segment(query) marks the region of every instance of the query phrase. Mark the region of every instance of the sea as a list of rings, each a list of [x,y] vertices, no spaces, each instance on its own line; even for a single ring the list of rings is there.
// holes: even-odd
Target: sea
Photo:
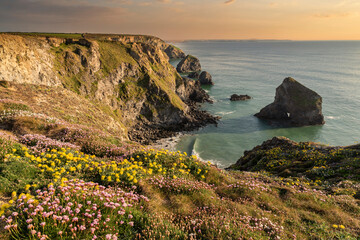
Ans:
[[[360,41],[263,41],[259,40],[239,41],[222,41],[193,41],[177,42],[173,44],[182,49],[186,54],[190,54],[199,58],[204,71],[208,71],[213,77],[214,86],[203,87],[215,102],[211,104],[203,104],[202,108],[212,114],[222,117],[218,125],[209,125],[199,130],[182,135],[175,145],[175,149],[196,155],[205,161],[209,161],[223,168],[227,167],[236,162],[243,154],[245,150],[250,150],[263,142],[275,136],[284,136],[296,141],[311,141],[329,145],[342,146],[356,144],[360,141]],[[274,101],[275,91],[286,77],[292,77],[302,84],[318,93],[323,99],[323,113],[326,123],[321,126],[291,127],[281,127],[272,125],[253,116],[263,108]],[[233,94],[246,94],[251,96],[252,100],[231,102],[229,97]],[[172,64],[176,66],[178,62],[173,60]]]

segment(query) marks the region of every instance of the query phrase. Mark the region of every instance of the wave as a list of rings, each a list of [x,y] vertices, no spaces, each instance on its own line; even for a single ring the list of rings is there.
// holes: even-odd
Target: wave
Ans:
[[[223,116],[235,113],[235,111],[230,111],[228,112],[217,112],[216,115],[222,115]]]
[[[225,167],[222,163],[221,165],[221,161],[210,159],[204,159],[201,157],[199,152],[197,151],[200,140],[197,138],[195,138],[194,142],[193,142],[191,154],[192,155],[196,156],[199,160],[206,163],[209,162],[214,165],[215,165],[219,168],[223,168]]]
[[[340,119],[340,117],[338,116],[325,116],[325,119]]]

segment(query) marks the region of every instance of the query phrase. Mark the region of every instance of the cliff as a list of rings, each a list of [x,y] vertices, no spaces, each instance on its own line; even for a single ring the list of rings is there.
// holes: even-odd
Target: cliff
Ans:
[[[185,97],[187,92],[197,91],[202,92],[200,86],[188,84],[186,79],[182,79],[173,67],[168,62],[170,56],[181,56],[182,51],[155,37],[147,36],[85,34],[78,35],[14,34],[0,34],[0,81],[10,83],[18,90],[27,94],[17,94],[17,99],[27,103],[30,99],[22,97],[32,92],[39,94],[32,89],[42,87],[66,96],[55,102],[61,102],[65,99],[70,98],[67,102],[72,102],[75,106],[80,104],[85,105],[82,109],[77,108],[77,112],[94,107],[97,114],[85,113],[95,119],[99,116],[93,115],[109,115],[110,121],[88,121],[92,125],[101,129],[110,129],[124,139],[128,138],[144,142],[149,142],[160,137],[168,136],[179,130],[191,130],[210,122],[215,123],[215,119],[208,114],[198,110],[193,101]],[[54,109],[41,107],[32,106],[39,113],[53,116]],[[42,94],[44,105],[48,104],[55,95]],[[2,93],[12,97],[16,95],[10,88],[1,88]],[[151,131],[152,139],[143,136],[144,130]],[[67,108],[58,107],[69,115],[76,115]],[[35,105],[40,102],[34,101],[27,105]],[[60,118],[65,115],[57,114]],[[108,126],[103,125],[108,122]]]

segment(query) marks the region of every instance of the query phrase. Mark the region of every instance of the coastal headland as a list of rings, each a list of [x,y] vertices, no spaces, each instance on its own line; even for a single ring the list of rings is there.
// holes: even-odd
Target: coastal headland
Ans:
[[[282,137],[275,137],[248,151],[226,171],[181,152],[153,149],[147,145],[180,132],[194,130],[209,124],[216,124],[220,119],[200,109],[203,102],[211,102],[210,96],[202,89],[200,81],[182,77],[168,61],[173,58],[186,59],[187,53],[156,37],[139,35],[89,34],[0,33],[0,239],[358,239],[360,232],[360,146],[335,147],[309,142],[298,143]],[[199,67],[190,70],[200,72]]]

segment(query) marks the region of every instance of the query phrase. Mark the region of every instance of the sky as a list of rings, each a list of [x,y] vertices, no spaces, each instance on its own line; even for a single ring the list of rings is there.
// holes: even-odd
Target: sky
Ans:
[[[299,40],[360,40],[360,0],[0,0],[0,32],[16,31],[35,32],[75,32],[144,34],[157,36],[166,40],[215,39],[276,39]]]

